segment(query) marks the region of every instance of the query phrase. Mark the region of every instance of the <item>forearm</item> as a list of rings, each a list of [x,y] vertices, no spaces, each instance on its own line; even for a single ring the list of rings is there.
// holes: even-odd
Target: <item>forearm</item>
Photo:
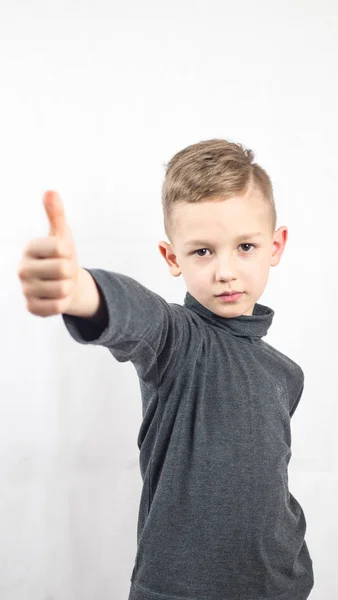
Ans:
[[[106,303],[94,279],[89,272],[84,269],[80,268],[78,282],[77,291],[73,299],[66,312],[66,314],[88,319],[100,327],[105,327],[108,323],[108,313]]]

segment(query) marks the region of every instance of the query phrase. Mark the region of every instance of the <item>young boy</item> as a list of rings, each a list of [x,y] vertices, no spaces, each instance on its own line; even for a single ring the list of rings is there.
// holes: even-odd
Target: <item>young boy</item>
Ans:
[[[61,314],[70,335],[79,343],[106,346],[118,362],[132,361],[139,377],[143,418],[138,437],[143,488],[140,503],[137,537],[138,546],[131,582],[129,600],[306,600],[314,584],[313,565],[305,540],[306,520],[301,506],[288,490],[288,465],[291,455],[290,419],[300,401],[304,384],[304,374],[300,366],[264,341],[273,320],[274,310],[257,302],[267,283],[270,266],[278,266],[287,238],[287,227],[276,229],[276,214],[270,178],[262,168],[253,162],[254,154],[240,145],[217,139],[197,143],[177,153],[168,164],[162,195],[165,231],[171,243],[159,242],[159,249],[174,277],[182,274],[187,288],[184,305],[170,303],[129,276],[100,269],[78,269],[70,297],[64,285],[62,300],[49,288],[49,294],[28,286],[28,267],[21,269],[29,310],[37,315]],[[59,213],[46,203],[53,239],[68,237],[60,202]],[[75,256],[63,253],[59,242],[57,256]],[[45,260],[52,255],[45,250]],[[38,267],[35,260],[35,282]]]

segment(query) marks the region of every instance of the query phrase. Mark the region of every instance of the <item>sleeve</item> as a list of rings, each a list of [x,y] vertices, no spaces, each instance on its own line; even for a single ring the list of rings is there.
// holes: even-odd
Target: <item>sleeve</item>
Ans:
[[[300,389],[296,397],[296,399],[291,407],[290,413],[290,418],[292,417],[301,399],[304,388],[304,374],[302,374],[301,385]]]
[[[98,345],[107,347],[113,356],[120,362],[132,361],[140,377],[146,379],[147,375],[152,369],[157,368],[157,360],[161,356],[164,366],[170,361],[172,353],[178,344],[182,329],[178,324],[181,319],[179,305],[169,304],[160,296],[129,276],[100,269],[86,269],[93,277],[106,304],[108,319],[107,326],[103,329],[87,319],[65,314],[61,315],[68,331],[75,341],[84,344]]]

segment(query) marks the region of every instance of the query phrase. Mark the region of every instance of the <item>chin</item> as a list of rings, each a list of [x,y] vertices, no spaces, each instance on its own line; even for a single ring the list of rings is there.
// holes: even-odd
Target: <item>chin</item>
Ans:
[[[252,316],[254,307],[254,303],[252,306],[243,306],[240,301],[232,304],[230,303],[225,303],[222,305],[218,306],[218,311],[221,317],[222,316],[236,317],[241,316]]]

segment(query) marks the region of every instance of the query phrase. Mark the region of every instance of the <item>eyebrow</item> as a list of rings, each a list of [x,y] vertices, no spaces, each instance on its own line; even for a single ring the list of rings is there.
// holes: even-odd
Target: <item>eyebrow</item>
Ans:
[[[235,241],[239,241],[241,239],[246,239],[256,237],[264,237],[262,233],[260,232],[256,232],[252,233],[242,234],[237,237]],[[190,240],[184,244],[184,247],[195,245],[211,244],[210,243],[210,242],[203,240]]]

